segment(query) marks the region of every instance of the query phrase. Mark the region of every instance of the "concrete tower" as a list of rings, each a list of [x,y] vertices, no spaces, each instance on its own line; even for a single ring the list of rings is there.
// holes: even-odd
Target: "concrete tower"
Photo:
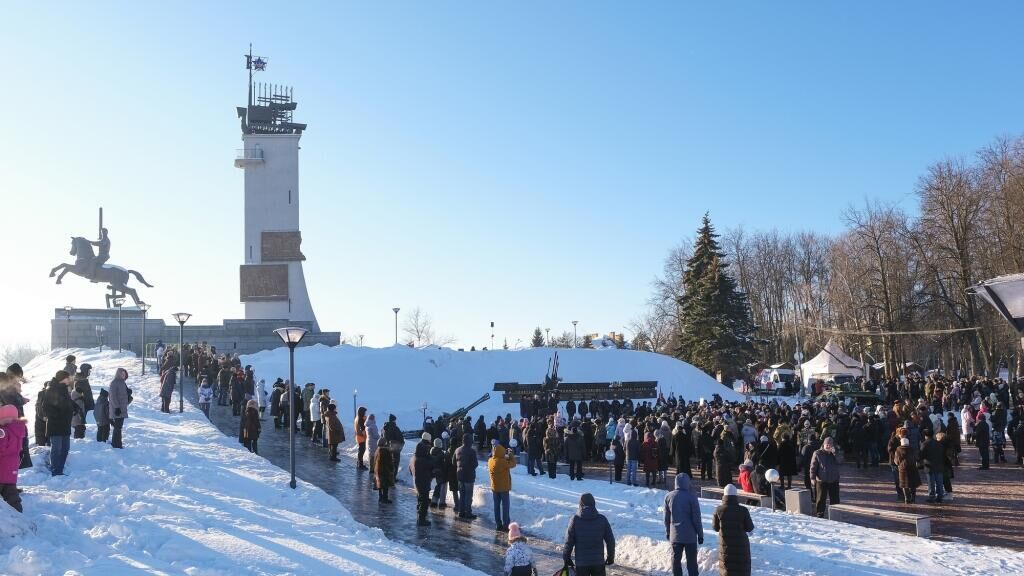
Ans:
[[[313,331],[320,332],[307,291],[302,265],[305,258],[301,251],[298,156],[300,136],[307,125],[292,122],[292,115],[297,106],[290,87],[252,83],[253,72],[265,70],[266,60],[252,55],[251,50],[245,61],[250,74],[247,107],[238,107],[237,112],[241,122],[243,147],[235,158],[235,166],[244,169],[244,263],[240,267],[240,299],[245,305],[245,319],[250,320],[276,319],[312,323]]]

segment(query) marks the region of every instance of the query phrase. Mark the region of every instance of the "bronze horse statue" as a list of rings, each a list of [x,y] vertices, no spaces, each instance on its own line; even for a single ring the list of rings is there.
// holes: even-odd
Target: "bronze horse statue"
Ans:
[[[52,269],[49,276],[54,277],[60,269],[60,274],[55,282],[60,285],[64,276],[70,272],[96,283],[106,283],[113,294],[107,296],[107,304],[109,309],[111,300],[119,292],[131,297],[136,306],[143,303],[138,297],[136,290],[127,286],[129,275],[134,276],[141,284],[153,288],[146,281],[139,272],[104,263],[98,267],[93,264],[96,258],[91,244],[88,239],[81,237],[72,237],[70,255],[75,256],[76,260],[74,264],[60,264]]]

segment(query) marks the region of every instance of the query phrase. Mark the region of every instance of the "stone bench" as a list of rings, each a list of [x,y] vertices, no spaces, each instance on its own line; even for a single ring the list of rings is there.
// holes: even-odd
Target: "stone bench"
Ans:
[[[875,517],[896,522],[911,523],[915,525],[916,535],[923,538],[930,538],[930,516],[900,512],[882,509],[869,508],[851,505],[837,504],[828,507],[828,520],[839,521],[844,513]]]
[[[772,496],[768,495],[763,495],[741,491],[737,491],[737,498],[741,501],[756,502],[758,506],[772,508]],[[722,499],[724,495],[724,488],[716,487],[702,487],[700,493],[702,498]]]

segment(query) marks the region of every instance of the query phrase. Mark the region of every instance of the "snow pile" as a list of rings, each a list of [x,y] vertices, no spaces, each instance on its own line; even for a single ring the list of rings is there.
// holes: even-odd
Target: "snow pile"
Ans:
[[[753,573],[761,575],[866,574],[928,574],[932,576],[968,574],[1024,574],[1024,553],[998,548],[922,539],[912,536],[760,508],[750,508],[755,530],[750,535]],[[524,465],[512,470],[511,519],[520,523],[526,532],[559,543],[563,541],[570,517],[578,511],[579,494],[589,492],[595,496],[598,510],[609,519],[616,537],[616,563],[652,574],[671,574],[671,547],[665,537],[662,508],[666,492],[607,483],[607,476],[572,482],[563,474],[553,481],[545,476],[530,477]],[[718,535],[712,529],[712,514],[721,501],[700,499],[706,543],[699,548],[700,574],[709,576],[718,574]],[[474,496],[475,513],[492,516],[488,474],[483,465]]]
[[[51,478],[44,466],[46,448],[32,448],[35,467],[21,473],[25,514],[11,523],[6,509],[0,515],[0,573],[12,575],[75,573],[185,573],[194,575],[261,574],[475,574],[479,573],[387,540],[381,531],[358,524],[336,499],[300,480],[296,490],[288,489],[288,475],[260,457],[246,452],[234,439],[226,438],[188,403],[184,414],[159,413],[158,380],[153,374],[139,379],[137,358],[112,352],[73,350],[80,364],[88,361],[94,368],[91,380],[95,394],[109,383],[117,366],[129,367],[134,398],[125,427],[125,449],[117,450],[96,441],[91,415],[87,439],[72,441],[65,477]],[[31,430],[36,396],[43,382],[63,367],[64,350],[36,358],[25,369],[28,380],[22,393],[33,400],[26,408]]]
[[[384,422],[388,413],[396,414],[403,428],[417,429],[422,419],[421,406],[427,403],[427,414],[437,416],[469,404],[485,393],[491,393],[491,399],[471,412],[474,418],[482,413],[488,421],[508,413],[519,416],[518,404],[502,404],[501,394],[493,391],[495,382],[541,383],[548,370],[548,362],[557,350],[548,348],[462,352],[444,348],[415,349],[404,346],[381,348],[314,345],[295,349],[296,382],[315,382],[318,388],[328,388],[339,404],[339,412],[349,414],[352,390],[358,390],[357,401]],[[689,400],[711,397],[717,393],[727,400],[743,400],[743,396],[722,385],[694,366],[665,355],[618,349],[558,349],[560,377],[566,382],[656,381],[666,397],[672,392]],[[288,377],[288,348],[279,348],[242,357],[242,364],[252,364],[258,378],[266,379],[268,388],[275,379]]]

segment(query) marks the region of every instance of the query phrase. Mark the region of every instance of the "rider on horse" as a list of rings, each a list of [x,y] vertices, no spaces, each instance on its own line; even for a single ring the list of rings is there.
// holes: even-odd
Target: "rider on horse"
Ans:
[[[100,240],[96,241],[89,241],[90,244],[98,247],[98,255],[92,260],[91,265],[90,276],[94,276],[96,271],[100,269],[104,263],[109,260],[110,252],[110,242],[107,228],[101,228]],[[96,280],[91,281],[96,282]]]

